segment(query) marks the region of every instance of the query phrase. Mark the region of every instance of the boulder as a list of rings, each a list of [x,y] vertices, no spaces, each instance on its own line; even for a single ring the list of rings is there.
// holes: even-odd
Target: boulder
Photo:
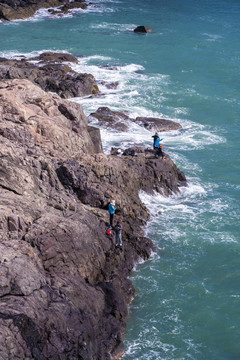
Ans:
[[[36,57],[31,58],[31,61],[34,60],[38,61],[42,63],[58,63],[67,62],[78,63],[78,59],[76,57],[69,53],[58,53],[52,52],[48,51],[50,52],[45,52]]]
[[[138,117],[133,121],[135,122],[139,125],[144,127],[148,130],[153,131],[158,131],[160,132],[173,130],[177,130],[182,128],[182,126],[178,123],[174,121],[170,120],[157,118],[147,117]]]
[[[146,26],[137,26],[134,30],[134,32],[143,33],[153,32],[152,31],[152,29],[150,27]]]
[[[88,118],[90,122],[93,120],[97,119],[97,122],[100,127],[113,129],[118,131],[122,131],[123,132],[128,130],[128,126],[126,122],[129,118],[127,114],[123,112],[113,111],[111,110],[107,107],[99,107],[96,112],[90,114]]]

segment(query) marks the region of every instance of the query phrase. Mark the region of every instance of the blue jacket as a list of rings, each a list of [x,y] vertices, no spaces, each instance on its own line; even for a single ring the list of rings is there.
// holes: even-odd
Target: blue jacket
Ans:
[[[109,203],[108,210],[110,214],[114,214],[116,209],[111,203]]]
[[[160,141],[164,140],[162,139],[164,138],[160,139],[158,138],[157,140],[156,138],[154,145],[155,147],[159,147],[160,145]]]

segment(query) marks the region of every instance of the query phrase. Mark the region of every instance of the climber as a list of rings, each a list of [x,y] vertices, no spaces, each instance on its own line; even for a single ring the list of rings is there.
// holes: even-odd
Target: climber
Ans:
[[[110,215],[110,225],[112,228],[113,224],[113,219],[115,212],[117,208],[115,206],[115,200],[111,200],[108,206],[108,210]]]
[[[155,143],[156,139],[160,138],[159,137],[159,134],[157,132],[152,136],[153,140],[153,149],[155,149]]]
[[[164,139],[160,139],[158,134],[157,132],[152,136],[153,138],[153,148],[155,151],[157,147],[158,148],[160,144],[160,140],[161,141]]]
[[[116,245],[116,247],[120,246],[118,247],[122,248],[122,226],[120,222],[121,221],[117,221],[117,223],[114,229],[115,229],[116,239],[115,247]]]

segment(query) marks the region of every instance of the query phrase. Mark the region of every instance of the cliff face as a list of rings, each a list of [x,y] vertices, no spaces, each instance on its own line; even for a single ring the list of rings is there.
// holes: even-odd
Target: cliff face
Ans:
[[[150,192],[154,190],[167,195],[178,191],[180,185],[186,185],[186,179],[167,155],[165,160],[155,159],[152,153],[143,152],[134,157],[105,155],[102,150],[99,130],[89,126],[81,106],[46,92],[27,80],[16,79],[0,82],[0,272],[0,353],[3,359],[71,360],[76,359],[93,360],[117,358],[123,351],[121,339],[125,329],[128,311],[127,306],[135,293],[128,276],[136,261],[148,258],[153,247],[152,242],[145,237],[141,227],[148,219],[148,212],[137,195],[141,189]],[[107,204],[112,197],[116,199],[118,210],[116,218],[121,219],[123,226],[123,250],[114,248],[114,238],[105,236],[108,219]]]

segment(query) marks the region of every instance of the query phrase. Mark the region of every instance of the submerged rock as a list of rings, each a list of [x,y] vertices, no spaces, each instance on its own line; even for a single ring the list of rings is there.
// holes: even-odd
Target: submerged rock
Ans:
[[[150,215],[138,196],[140,189],[152,193],[156,191],[166,195],[179,191],[179,186],[186,185],[186,178],[167,155],[165,160],[156,159],[152,151],[139,151],[136,157],[127,155],[122,157],[106,155],[102,152],[99,130],[89,126],[81,105],[62,99],[58,96],[47,93],[28,80],[16,79],[0,82],[0,271],[0,310],[0,352],[3,359],[74,359],[93,360],[118,358],[123,352],[122,338],[125,330],[128,313],[128,305],[134,295],[134,289],[128,277],[135,263],[141,259],[147,259],[153,249],[152,241],[145,237],[142,228]],[[123,226],[123,250],[115,249],[114,238],[105,235],[109,219],[107,207],[111,198],[116,199],[117,209],[114,220],[121,219]]]

